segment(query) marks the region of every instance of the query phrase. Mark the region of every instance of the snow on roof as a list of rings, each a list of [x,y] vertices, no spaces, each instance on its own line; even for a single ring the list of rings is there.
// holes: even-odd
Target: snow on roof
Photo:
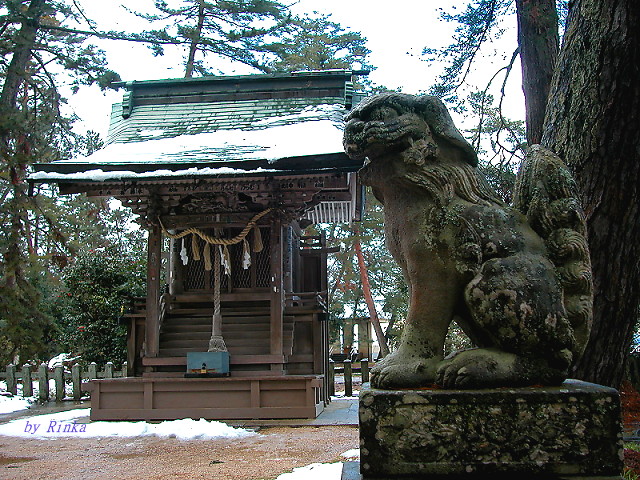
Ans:
[[[29,178],[36,181],[50,181],[69,180],[98,182],[103,181],[112,181],[129,179],[150,178],[182,177],[205,176],[213,176],[233,174],[245,175],[266,173],[269,172],[278,172],[274,169],[268,169],[258,168],[251,170],[236,169],[227,167],[211,168],[210,167],[198,168],[192,167],[192,168],[174,171],[165,169],[161,169],[140,173],[124,170],[105,171],[101,169],[94,169],[80,172],[65,174],[54,172],[38,172],[31,174]]]
[[[206,175],[261,173],[278,170],[260,169],[247,171],[230,168],[210,168],[205,165],[209,162],[263,160],[273,163],[280,159],[316,155],[343,153],[342,140],[344,107],[325,104],[308,107],[297,113],[266,118],[253,122],[249,128],[219,130],[211,132],[178,135],[173,137],[154,138],[163,134],[162,130],[145,129],[139,132],[142,141],[119,143],[111,143],[87,157],[55,162],[50,165],[83,164],[83,170],[73,173],[37,172],[30,175],[28,179],[38,181],[62,181],[67,180],[84,181],[98,181],[154,177],[170,177]],[[154,169],[153,164],[178,164],[203,162],[202,168],[192,168],[180,170]],[[149,165],[149,170],[140,174],[120,167],[127,164],[136,165]],[[119,165],[121,171],[109,171],[104,165]],[[92,169],[92,165],[100,165]]]

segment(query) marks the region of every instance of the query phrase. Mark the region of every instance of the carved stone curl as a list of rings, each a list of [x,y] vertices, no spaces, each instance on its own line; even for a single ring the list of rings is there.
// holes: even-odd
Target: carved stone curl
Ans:
[[[468,388],[561,383],[583,350],[589,334],[592,315],[592,285],[584,215],[578,203],[574,179],[558,156],[538,145],[531,148],[518,175],[513,206],[507,206],[495,196],[477,168],[477,155],[457,130],[446,108],[438,98],[391,93],[368,98],[349,114],[344,136],[345,150],[350,157],[367,161],[359,175],[385,207],[386,245],[403,270],[409,289],[409,310],[398,350],[373,367],[371,381],[375,388],[421,387],[435,383],[448,388]],[[478,347],[443,358],[444,337],[452,320],[458,324]]]

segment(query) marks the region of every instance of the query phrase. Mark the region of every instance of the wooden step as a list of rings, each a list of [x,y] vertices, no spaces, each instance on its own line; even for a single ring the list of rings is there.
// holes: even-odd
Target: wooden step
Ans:
[[[269,302],[271,295],[267,288],[265,291],[253,291],[250,293],[246,292],[230,293],[222,293],[222,301],[226,303],[249,302]],[[171,302],[188,302],[186,303],[213,301],[213,293],[182,293],[168,296]]]
[[[238,346],[236,347],[227,345],[231,357],[238,355],[266,355],[270,353],[270,349],[269,346]],[[200,347],[193,347],[191,348],[173,348],[159,349],[159,355],[165,357],[186,357],[187,352],[199,352],[206,351],[206,348]]]
[[[160,348],[179,348],[208,343],[210,337],[210,333],[206,333],[198,336],[193,335],[187,338],[171,336],[162,336],[160,340]],[[268,344],[270,338],[261,332],[257,332],[252,334],[238,334],[232,335],[223,333],[223,337],[226,344],[231,345],[246,345],[255,344],[257,345]],[[284,343],[288,343],[287,339]]]
[[[212,326],[210,322],[205,324],[201,323],[197,324],[185,323],[176,324],[172,323],[164,323],[162,327],[161,334],[166,333],[178,333],[201,332],[211,331]],[[249,332],[253,331],[270,332],[270,324],[266,323],[222,324],[222,328],[223,332]],[[283,330],[286,331],[293,329],[293,324],[283,324]]]
[[[173,305],[166,309],[168,313],[189,314],[212,314],[215,305],[211,304],[209,305]],[[245,314],[249,315],[258,314],[267,314],[271,311],[269,307],[253,307],[249,306],[235,307],[231,308],[222,306],[220,310],[224,313],[233,314]]]
[[[163,322],[163,325],[172,324],[211,324],[212,320],[212,315],[202,316],[175,316],[171,315],[166,317]],[[268,315],[256,316],[231,316],[222,314],[223,324],[263,323],[270,324],[270,318]]]
[[[266,323],[227,324],[223,323],[222,328],[223,335],[228,334],[249,334],[252,332],[260,332],[263,334],[268,335],[270,331],[270,324]],[[161,336],[165,334],[181,334],[210,332],[212,327],[211,323],[203,324],[192,324],[188,323],[174,324],[163,324],[161,332]],[[294,323],[283,323],[283,332],[288,333],[292,333],[294,328]]]
[[[209,340],[211,333],[210,329],[209,331],[200,331],[196,332],[192,331],[178,332],[162,332],[160,336],[160,343],[168,341],[174,341],[179,340],[183,341],[194,340],[196,341],[201,340]]]
[[[205,332],[211,332],[212,327],[211,323],[207,324],[196,325],[186,324],[163,324],[160,335],[167,333],[187,333],[192,332],[196,333]]]
[[[235,355],[230,357],[230,364],[235,365],[271,364],[272,363],[284,363],[284,355],[273,355],[267,354],[265,355]],[[144,366],[154,366],[158,367],[167,366],[186,366],[187,362],[186,356],[169,357],[161,356],[159,357],[143,357],[142,362]]]

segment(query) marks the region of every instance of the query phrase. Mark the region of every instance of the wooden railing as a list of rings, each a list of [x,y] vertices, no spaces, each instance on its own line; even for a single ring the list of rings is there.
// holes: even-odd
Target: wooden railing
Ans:
[[[302,309],[319,310],[323,312],[327,312],[326,298],[327,292],[293,292],[285,294],[285,308],[295,308]]]
[[[353,396],[354,388],[354,378],[359,373],[361,384],[364,383],[369,382],[369,363],[368,359],[364,359],[354,362],[348,359],[341,362],[335,362],[332,360],[329,361],[329,369],[328,373],[329,377],[329,387],[331,396],[336,396],[336,381],[335,379],[336,373],[343,373],[344,377],[344,388],[345,386],[344,396],[349,397]]]
[[[19,371],[13,363],[7,366],[5,372],[0,372],[0,378],[5,380],[8,392],[14,395],[18,395],[18,384],[22,384],[22,397],[30,397],[34,396],[33,387],[33,382],[38,381],[38,400],[47,402],[52,396],[58,402],[68,399],[79,401],[85,394],[87,381],[102,378],[115,378],[127,376],[127,365],[125,361],[120,370],[115,370],[113,363],[108,362],[102,371],[98,371],[97,363],[90,363],[85,371],[77,364],[72,366],[67,372],[63,366],[57,366],[51,369],[43,362],[35,372],[33,366],[26,364]],[[66,395],[66,384],[71,384],[72,392],[70,396]],[[54,379],[54,392],[51,396],[49,380]]]

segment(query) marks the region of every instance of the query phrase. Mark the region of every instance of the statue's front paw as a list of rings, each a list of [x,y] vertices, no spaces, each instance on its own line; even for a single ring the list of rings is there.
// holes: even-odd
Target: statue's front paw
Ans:
[[[390,355],[371,369],[371,384],[373,388],[384,389],[409,388],[427,386],[434,383],[436,366],[439,362],[439,359],[412,358],[404,358],[398,355]]]
[[[482,349],[472,349],[457,353],[453,357],[443,360],[437,368],[435,382],[445,388],[455,388],[459,389],[470,388],[483,388],[512,385],[520,380],[515,367],[517,357],[513,354],[496,350]]]

